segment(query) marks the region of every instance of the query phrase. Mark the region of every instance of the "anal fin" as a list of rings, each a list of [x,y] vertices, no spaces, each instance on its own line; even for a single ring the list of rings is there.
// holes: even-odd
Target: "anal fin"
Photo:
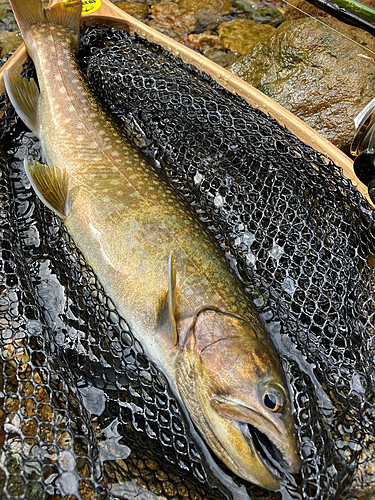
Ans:
[[[36,83],[34,79],[27,80],[27,79],[6,70],[4,70],[4,82],[9,98],[17,113],[28,128],[38,136],[39,135],[38,114],[38,106],[40,94]]]
[[[70,214],[70,200],[68,192],[68,175],[65,169],[61,170],[60,168],[39,163],[34,161],[31,166],[25,158],[24,162],[25,170],[30,182],[36,193],[46,206],[56,213],[59,216],[64,219]]]

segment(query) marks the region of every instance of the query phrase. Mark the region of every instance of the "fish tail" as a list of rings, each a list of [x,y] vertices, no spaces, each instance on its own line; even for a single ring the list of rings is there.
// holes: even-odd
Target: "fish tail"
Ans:
[[[78,40],[80,25],[80,20],[82,8],[82,0],[68,0],[59,2],[45,8],[44,7],[41,0],[10,0],[12,9],[24,39],[29,31],[34,25],[47,23],[51,24],[55,24],[72,30]]]

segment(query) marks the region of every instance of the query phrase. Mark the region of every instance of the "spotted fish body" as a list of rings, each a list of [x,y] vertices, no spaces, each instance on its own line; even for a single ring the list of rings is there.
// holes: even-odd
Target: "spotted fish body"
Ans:
[[[81,2],[62,3],[45,10],[37,0],[11,0],[12,5],[29,53],[36,67],[40,93],[34,83],[8,74],[5,79],[8,94],[23,120],[40,138],[48,166],[35,163],[25,167],[37,193],[46,204],[64,218],[66,226],[120,312],[127,320],[148,354],[167,376],[173,389],[182,400],[193,421],[212,450],[240,477],[270,489],[279,488],[278,467],[259,448],[277,449],[282,467],[293,472],[298,470],[299,464],[289,397],[280,363],[244,289],[219,248],[178,193],[170,186],[162,175],[154,170],[121,133],[92,94],[79,70],[76,57]],[[266,445],[254,445],[254,434],[265,436]]]

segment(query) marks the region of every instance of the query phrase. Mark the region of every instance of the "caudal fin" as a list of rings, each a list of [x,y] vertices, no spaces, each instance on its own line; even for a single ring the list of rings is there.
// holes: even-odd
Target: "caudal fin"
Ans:
[[[82,8],[82,0],[68,0],[60,2],[46,8],[42,5],[42,0],[10,0],[12,9],[24,39],[31,27],[37,24],[51,23],[71,29],[78,38],[80,23],[80,19]]]

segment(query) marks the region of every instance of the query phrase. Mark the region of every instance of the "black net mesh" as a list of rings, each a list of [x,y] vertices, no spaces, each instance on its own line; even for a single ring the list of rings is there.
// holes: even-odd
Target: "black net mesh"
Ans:
[[[0,210],[2,262],[0,308],[2,383],[0,484],[3,498],[47,499],[156,498],[201,500],[212,498],[289,499],[375,498],[375,473],[373,297],[375,257],[374,248],[374,211],[332,162],[301,142],[277,122],[220,87],[208,77],[146,41],[117,30],[89,28],[81,40],[81,63],[95,92],[121,121],[126,133],[185,196],[220,243],[228,259],[245,284],[279,352],[291,388],[302,461],[301,474],[286,481],[282,492],[272,493],[242,482],[211,457],[169,390],[165,380],[148,359],[80,253],[59,220],[38,202],[26,180],[21,161],[26,156],[40,160],[40,146],[34,135],[25,130],[3,94],[0,107],[8,106],[1,120],[4,156],[1,160]]]

